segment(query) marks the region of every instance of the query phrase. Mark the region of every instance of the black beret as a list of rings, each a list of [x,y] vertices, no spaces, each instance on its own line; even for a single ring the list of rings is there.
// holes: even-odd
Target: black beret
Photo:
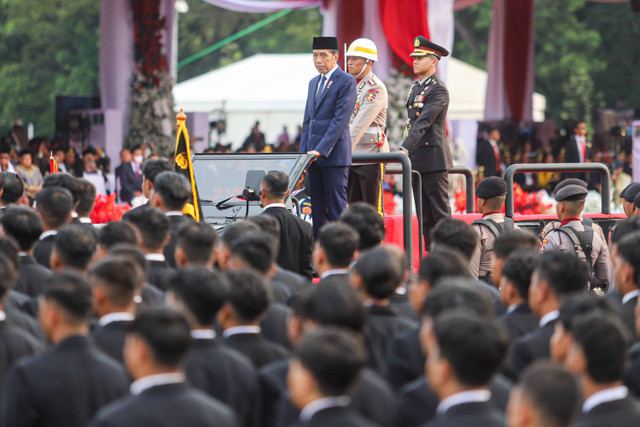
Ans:
[[[623,190],[624,192],[624,196],[623,196],[626,201],[630,203],[633,203],[635,198],[638,193],[640,193],[640,183],[632,183]]]
[[[414,40],[414,51],[409,55],[412,57],[418,57],[430,55],[434,55],[439,59],[443,56],[448,56],[449,54],[448,50],[432,42],[423,36],[417,36]]]
[[[333,50],[338,50],[338,41],[336,37],[314,37],[313,40],[312,50],[322,50],[326,49]]]
[[[556,201],[571,201],[584,200],[588,192],[587,188],[583,187],[580,185],[570,184],[561,189],[555,193],[555,197]]]
[[[588,187],[587,183],[583,180],[576,178],[567,178],[557,184],[554,190],[556,193],[561,189],[568,185],[578,185],[583,187],[586,188]]]
[[[480,181],[477,186],[476,191],[476,196],[479,198],[486,199],[498,196],[506,195],[507,191],[507,185],[506,181],[502,178],[498,177],[489,177]]]
[[[634,207],[639,208],[640,208],[640,193],[638,194],[637,194],[633,201]]]

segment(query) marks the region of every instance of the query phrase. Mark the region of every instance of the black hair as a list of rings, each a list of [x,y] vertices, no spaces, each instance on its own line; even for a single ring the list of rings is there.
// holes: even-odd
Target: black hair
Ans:
[[[285,172],[272,170],[266,173],[262,181],[266,186],[264,189],[266,192],[284,198],[288,190],[289,184],[289,177]]]
[[[174,171],[173,165],[168,159],[162,158],[156,159],[149,159],[144,161],[142,165],[142,171],[145,179],[153,183],[154,183],[157,176],[161,173]]]
[[[144,246],[150,250],[157,250],[162,249],[165,245],[167,237],[170,231],[170,221],[165,213],[156,208],[147,207],[133,210],[126,216],[126,221],[131,222],[139,230]]]
[[[502,276],[506,278],[515,288],[520,298],[527,302],[528,299],[528,292],[531,282],[531,278],[536,266],[539,255],[529,249],[526,248],[515,251],[506,257],[502,271]]]
[[[616,244],[624,237],[636,231],[640,231],[640,217],[635,216],[623,220],[617,223],[615,227],[612,229],[610,237],[610,245]]]
[[[463,221],[455,219],[445,218],[438,222],[431,232],[431,240],[435,247],[443,245],[457,249],[464,254],[467,260],[470,260],[478,244],[479,240],[478,236],[471,226]]]
[[[602,298],[590,293],[576,293],[566,297],[561,304],[559,308],[559,314],[558,321],[563,327],[565,331],[570,333],[576,319],[583,315],[595,312],[601,312],[608,315],[619,316],[619,310],[616,305],[612,302],[610,298]]]
[[[631,341],[630,333],[622,324],[618,318],[600,313],[583,315],[576,319],[573,325],[571,334],[574,342],[583,352],[586,360],[587,372],[590,378],[597,383],[606,384],[622,380],[625,366],[627,349]]]
[[[18,253],[20,249],[15,239],[8,235],[6,236],[0,237],[0,256],[2,256],[9,260],[17,271],[19,270],[20,262]]]
[[[359,237],[357,232],[350,226],[339,222],[325,224],[320,230],[317,239],[318,244],[324,251],[327,257],[329,264],[334,267],[348,267],[353,260],[356,251],[359,245]]]
[[[494,314],[493,305],[490,295],[481,288],[477,283],[470,279],[455,277],[444,277],[438,281],[438,285],[428,294],[423,303],[422,310],[422,315],[434,319],[445,312],[452,310],[463,310],[471,312],[481,317],[492,318]]]
[[[191,344],[190,328],[185,316],[178,311],[168,307],[157,307],[144,310],[128,325],[127,334],[140,338],[148,347],[155,363],[162,366],[177,368],[185,358]]]
[[[77,206],[82,196],[82,189],[78,179],[68,174],[60,173],[56,174],[51,174],[44,177],[43,188],[60,187],[64,188],[68,190],[72,196],[73,206]]]
[[[468,266],[468,261],[464,259],[463,255],[459,250],[445,246],[435,247],[421,260],[418,271],[418,275],[419,279],[429,282],[430,286],[435,286],[439,278],[447,276],[454,276],[471,277]]]
[[[0,218],[0,223],[5,232],[16,240],[19,246],[21,251],[27,251],[31,250],[43,232],[43,224],[41,219],[35,211],[25,206],[8,206]]]
[[[43,188],[35,194],[36,206],[36,210],[39,212],[44,224],[52,229],[57,229],[70,221],[71,213],[73,209],[73,198],[71,193],[66,188],[60,187]]]
[[[497,238],[494,244],[494,256],[501,259],[505,259],[510,254],[519,249],[529,249],[533,252],[538,252],[539,245],[539,241],[533,233],[523,230],[509,230],[511,231],[506,231]]]
[[[18,271],[15,265],[11,262],[10,258],[4,256],[0,256],[0,300],[3,300],[13,286],[18,276]]]
[[[117,307],[126,307],[133,304],[136,291],[141,288],[145,280],[144,273],[136,261],[122,256],[108,256],[91,267],[89,276],[92,283],[96,280],[99,284],[105,287],[107,298],[111,304]]]
[[[246,234],[251,234],[255,232],[260,231],[260,227],[254,222],[248,221],[237,221],[225,227],[220,235],[220,239],[222,243],[229,248],[230,248],[234,241]]]
[[[184,206],[188,201],[191,194],[191,187],[187,179],[183,176],[174,172],[161,172],[156,178],[154,182],[154,192],[160,196],[165,207],[169,210],[182,210]]]
[[[390,252],[381,247],[378,247],[364,252],[358,259],[352,269],[358,273],[362,279],[365,290],[367,294],[376,299],[386,299],[391,297],[394,293],[396,288],[401,284],[404,277],[403,265],[399,263],[397,258],[393,256]]]
[[[538,264],[535,270],[539,280],[543,280],[547,282],[551,291],[556,297],[560,299],[574,292],[587,291],[588,276],[587,265],[573,253],[568,253],[556,251],[546,251],[539,258]]]
[[[465,312],[455,312],[444,313],[433,320],[433,332],[438,344],[441,357],[447,360],[452,367],[456,377],[464,386],[473,387],[486,386],[500,366],[506,354],[508,346],[508,339],[504,326],[495,321]]]
[[[633,270],[633,282],[636,287],[640,287],[640,231],[636,231],[621,239],[617,244],[617,249],[616,253],[628,264],[630,265]]]
[[[169,290],[180,300],[181,300],[189,311],[195,318],[199,326],[204,325],[211,327],[219,310],[224,304],[229,290],[229,286],[227,278],[224,274],[201,267],[188,267],[177,272],[169,282]]]
[[[108,255],[111,256],[125,257],[130,260],[135,262],[141,270],[146,279],[149,269],[148,262],[145,257],[144,253],[137,245],[125,243],[122,243],[111,246],[108,251]]]
[[[189,223],[182,226],[178,231],[176,237],[176,247],[180,247],[190,263],[204,265],[208,264],[213,258],[217,236],[215,229],[208,224],[202,222],[198,223]]]
[[[236,257],[242,260],[249,266],[262,274],[267,274],[271,269],[277,254],[273,251],[274,247],[271,236],[259,230],[258,232],[242,236],[235,240],[229,249],[232,257]]]
[[[67,322],[74,325],[85,324],[87,323],[92,313],[92,291],[88,283],[80,274],[70,271],[65,271],[54,274],[48,281],[47,285],[43,287],[42,296],[45,300],[53,302],[66,314],[65,318]]]
[[[94,232],[86,227],[78,224],[69,224],[60,228],[55,236],[53,243],[53,251],[59,256],[65,267],[73,267],[83,270],[87,268],[96,250],[96,236]]]
[[[361,332],[364,326],[366,314],[362,301],[358,294],[353,288],[343,285],[328,283],[321,286],[316,286],[308,287],[302,290],[297,299],[293,308],[295,315],[304,320],[311,320],[322,325],[332,325],[347,328],[355,332]]]
[[[297,347],[294,356],[314,378],[321,394],[325,396],[338,396],[347,393],[366,362],[366,353],[363,345],[351,332],[334,328],[322,328],[318,330],[305,333]]]
[[[577,415],[581,398],[581,391],[576,377],[570,372],[564,368],[548,361],[539,361],[534,363],[524,371],[518,384],[524,398],[531,403],[539,414],[544,425],[551,427],[562,427],[571,425],[572,421]]]
[[[79,201],[76,207],[76,211],[80,217],[88,217],[91,213],[95,204],[96,192],[95,186],[89,181],[85,179],[77,179],[77,183],[79,188],[79,192],[80,196]]]
[[[261,230],[267,234],[272,238],[273,248],[274,253],[278,255],[280,244],[281,230],[281,226],[278,220],[272,215],[263,213],[259,215],[248,218],[247,221],[251,222],[257,225]]]
[[[359,235],[359,250],[363,251],[381,244],[385,237],[385,224],[384,220],[374,207],[367,203],[363,202],[355,202],[347,207],[340,216],[339,221],[348,225],[355,229]]]
[[[120,244],[131,244],[137,246],[140,242],[140,238],[137,230],[132,223],[125,221],[120,221],[116,222],[111,222],[107,224],[98,231],[98,244],[107,250],[108,250],[115,245]]]
[[[8,204],[17,203],[24,193],[24,183],[21,177],[15,173],[6,171],[0,173],[0,175],[2,178],[2,184],[3,192],[0,198],[3,204],[8,205]]]
[[[257,321],[261,315],[265,312],[269,305],[270,301],[270,295],[265,281],[259,276],[249,270],[243,270],[241,271],[229,271],[225,273],[229,281],[230,288],[227,300],[231,307],[236,320],[242,323],[249,323]]]

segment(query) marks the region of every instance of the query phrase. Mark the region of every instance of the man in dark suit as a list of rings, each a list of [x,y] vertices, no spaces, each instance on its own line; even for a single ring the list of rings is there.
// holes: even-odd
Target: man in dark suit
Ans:
[[[312,256],[317,273],[321,279],[320,284],[333,283],[337,283],[348,285],[348,281],[349,267],[357,254],[359,239],[357,232],[351,227],[343,223],[329,223],[321,229],[317,238]]]
[[[51,269],[55,272],[74,270],[86,278],[90,262],[92,261],[96,251],[97,237],[95,232],[80,224],[67,224],[59,229],[53,242],[51,253]]]
[[[529,249],[533,252],[538,252],[540,242],[534,233],[520,229],[518,230],[508,231],[504,233],[495,241],[491,269],[492,278],[497,285],[501,282],[502,272],[506,258],[512,253],[521,249]]]
[[[121,426],[144,425],[151,426],[168,425],[212,426],[234,427],[238,425],[233,411],[225,404],[187,385],[181,365],[185,359],[191,342],[189,325],[184,316],[177,311],[167,308],[154,308],[140,314],[127,330],[125,349],[125,360],[128,371],[135,380],[131,387],[131,394],[103,408],[96,416],[91,426]]]
[[[142,194],[148,199],[150,199],[154,186],[155,179],[160,173],[174,171],[174,165],[168,160],[164,158],[159,158],[157,159],[147,159],[142,165],[142,182],[141,186]],[[125,221],[130,213],[142,208],[150,206],[148,201],[147,203],[132,209],[124,214],[122,218]]]
[[[73,197],[69,191],[60,187],[42,188],[36,195],[36,210],[42,220],[44,227],[44,232],[40,235],[39,240],[34,247],[33,252],[34,258],[42,265],[47,268],[51,268],[50,261],[51,252],[54,240],[59,228],[71,221],[71,214],[73,210]]]
[[[493,408],[490,403],[491,395],[488,384],[501,365],[508,347],[508,338],[505,330],[498,322],[469,313],[450,311],[437,317],[431,322],[423,322],[421,333],[421,340],[427,354],[426,373],[429,383],[438,396],[440,402],[436,410],[436,417],[427,425],[432,426],[457,426],[480,425],[488,427],[505,425],[504,414]]]
[[[269,292],[266,284],[262,278],[249,270],[229,271],[227,273],[231,286],[226,302],[218,313],[217,319],[224,332],[223,336],[227,344],[244,354],[259,368],[269,363],[286,357],[289,353],[285,347],[268,340],[263,336],[259,325],[261,318],[265,313],[270,302]]]
[[[218,237],[214,228],[204,222],[196,223],[184,224],[177,232],[175,250],[174,254],[177,268],[180,269],[187,267],[198,267],[213,268],[215,261],[215,247]]]
[[[13,204],[17,204],[24,193],[24,183],[21,177],[14,172],[5,171],[0,173],[2,184],[2,194],[0,194],[0,214],[1,216],[7,207]]]
[[[448,190],[448,170],[453,167],[451,152],[446,134],[446,118],[449,102],[448,88],[436,77],[436,67],[442,56],[448,56],[450,52],[421,36],[414,38],[415,51],[409,56],[414,57],[414,72],[419,78],[412,87],[407,101],[408,117],[405,139],[401,146],[400,150],[411,157],[412,168],[421,174],[422,184],[422,217],[425,246],[428,250],[430,243],[430,231],[441,218],[450,217]]]
[[[52,275],[51,271],[38,263],[33,256],[33,248],[43,231],[43,224],[40,218],[36,212],[28,207],[18,206],[10,206],[5,210],[5,214],[0,218],[0,222],[6,235],[13,237],[19,245],[20,252],[19,253],[20,265],[17,279],[14,289],[32,297],[36,297],[40,292],[43,286]]]
[[[580,400],[580,389],[575,377],[565,369],[557,365],[546,362],[536,362],[525,371],[519,383],[513,390],[510,397],[507,412],[510,426],[518,427],[522,426],[539,427],[555,426],[560,427],[569,427],[575,417]]]
[[[348,124],[356,102],[356,83],[354,78],[338,67],[338,42],[336,37],[313,37],[313,58],[315,67],[320,74],[310,81],[305,109],[300,147],[300,151],[317,156],[309,168],[310,190],[313,203],[313,228],[315,237],[326,222],[337,220],[347,203],[348,170],[351,165],[351,141]]]
[[[124,365],[124,359],[123,352],[126,330],[135,317],[135,307],[134,297],[144,280],[143,273],[135,261],[119,256],[108,256],[91,267],[89,281],[92,287],[93,303],[94,312],[98,318],[98,326],[91,331],[91,336],[99,348]]]
[[[634,337],[637,336],[635,310],[640,292],[640,232],[635,232],[626,236],[617,243],[613,261],[615,284],[617,292],[622,296],[622,315],[625,323]]]
[[[507,307],[507,311],[504,315],[500,317],[500,322],[504,324],[509,334],[510,342],[514,342],[518,338],[538,328],[538,322],[528,304],[528,294],[532,275],[537,263],[538,254],[532,249],[523,249],[513,253],[506,258],[502,272],[502,279],[499,285],[501,300],[505,307]]]
[[[119,197],[121,202],[131,203],[133,197],[141,194],[142,178],[142,170],[141,166],[143,161],[142,151],[140,146],[134,146],[131,151],[130,160],[123,163],[116,169],[116,177],[119,183]]]
[[[43,188],[58,187],[65,188],[71,193],[73,200],[73,205],[71,214],[73,223],[79,223],[79,219],[77,214],[76,209],[81,200],[83,191],[79,179],[68,174],[62,174],[51,174],[46,176],[43,184]]]
[[[507,361],[507,373],[516,380],[525,368],[535,360],[549,358],[550,354],[550,341],[559,313],[559,307],[565,297],[575,292],[585,292],[587,288],[588,275],[586,265],[573,254],[560,252],[545,252],[539,258],[538,264],[533,274],[529,292],[529,304],[533,313],[539,321],[539,328],[518,339],[512,344]]]
[[[80,190],[80,198],[76,207],[77,219],[79,223],[84,225],[93,231],[97,233],[97,230],[93,227],[91,217],[90,217],[95,204],[96,194],[95,186],[90,181],[80,178],[77,180]]]
[[[134,225],[140,233],[142,241],[139,246],[145,253],[145,257],[148,262],[149,267],[147,275],[147,281],[162,291],[166,291],[170,278],[176,272],[173,268],[169,266],[165,256],[165,250],[167,242],[169,238],[170,226],[170,220],[163,212],[156,208],[146,207],[148,208],[132,211],[126,220]]]
[[[586,139],[587,134],[587,130],[585,121],[581,120],[574,124],[573,132],[566,141],[564,147],[565,153],[565,157],[564,161],[567,163],[585,163],[589,161],[591,157],[591,149],[592,143]],[[575,172],[573,173],[564,173],[562,178],[577,178],[586,181],[586,173]]]
[[[417,327],[417,323],[396,315],[390,306],[389,301],[404,276],[403,266],[398,264],[397,260],[388,252],[384,248],[378,247],[365,252],[354,265],[350,277],[350,284],[359,292],[368,313],[368,317],[364,331],[365,341],[369,356],[369,366],[382,375],[387,365],[387,358],[391,341],[411,329]]]
[[[380,245],[385,237],[385,223],[383,218],[375,209],[372,205],[364,202],[356,202],[349,205],[343,212],[340,217],[339,222],[349,225],[358,232],[359,238],[358,250],[362,252]]]
[[[637,400],[629,396],[628,389],[622,384],[622,380],[626,359],[626,350],[631,337],[628,331],[618,318],[597,311],[577,318],[572,328],[571,335],[573,340],[564,365],[579,377],[585,400],[576,426],[580,427],[609,425],[624,426],[636,426],[640,417],[640,405]]]
[[[163,252],[167,262],[172,268],[176,268],[174,252],[175,252],[176,235],[181,226],[194,222],[193,217],[183,214],[182,210],[189,199],[191,192],[191,188],[189,183],[185,177],[175,172],[165,172],[158,175],[154,183],[154,189],[149,203],[151,207],[154,207],[163,211],[170,221],[170,240],[164,248]]]
[[[9,372],[3,403],[3,426],[85,426],[100,407],[126,394],[129,382],[122,366],[95,347],[88,338],[88,320],[91,314],[91,288],[83,278],[74,272],[56,273],[44,289],[40,301],[39,318],[46,336],[55,345],[51,351],[41,356],[20,360]]]
[[[274,216],[280,225],[279,251],[277,257],[277,264],[284,269],[292,271],[311,279],[313,272],[311,258],[313,247],[313,230],[310,224],[294,215],[285,207],[284,203],[289,194],[289,179],[286,173],[278,171],[269,171],[262,180],[260,194],[261,203],[264,208],[263,214],[268,214]]]
[[[257,374],[253,365],[247,357],[216,339],[216,333],[212,327],[218,312],[224,303],[229,287],[228,281],[225,276],[202,267],[187,267],[176,274],[170,283],[170,289],[168,295],[168,304],[178,309],[190,320],[191,334],[193,341],[191,350],[186,359],[185,370],[188,383],[225,403],[233,408],[241,425],[247,427],[256,426],[258,422],[257,402],[258,398],[258,387]]]
[[[298,345],[291,361],[288,376],[288,386],[292,401],[301,411],[299,421],[291,426],[297,427],[308,426],[334,426],[355,427],[376,426],[371,421],[364,418],[348,407],[350,400],[347,395],[348,390],[356,379],[366,360],[366,354],[362,345],[352,333],[335,329],[321,329],[313,332],[307,332]]]
[[[482,168],[483,176],[484,177],[500,176],[501,171],[500,156],[500,150],[498,144],[500,140],[500,131],[496,128],[492,128],[489,133],[489,139],[487,140],[483,138],[480,139],[478,144],[476,156],[476,162],[478,169]]]

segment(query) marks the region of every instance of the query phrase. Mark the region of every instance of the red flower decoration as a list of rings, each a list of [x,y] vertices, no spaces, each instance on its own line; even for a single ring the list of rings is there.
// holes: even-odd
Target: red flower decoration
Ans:
[[[95,204],[90,216],[93,224],[100,224],[116,221],[120,221],[124,213],[130,210],[131,206],[127,203],[118,205],[115,201],[115,194],[107,196],[103,195],[97,195],[96,198]]]

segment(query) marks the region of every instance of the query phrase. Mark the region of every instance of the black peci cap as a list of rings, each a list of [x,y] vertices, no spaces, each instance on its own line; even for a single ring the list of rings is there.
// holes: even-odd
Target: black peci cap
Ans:
[[[565,185],[565,186],[555,193],[555,201],[573,201],[584,200],[588,193],[588,189],[580,185],[573,184]]]
[[[414,51],[408,56],[414,57],[418,57],[430,55],[434,55],[439,59],[444,56],[448,56],[449,54],[448,50],[432,42],[423,36],[417,36],[414,40]]]
[[[479,198],[486,199],[499,196],[505,195],[507,192],[507,185],[506,181],[502,178],[498,177],[489,177],[480,181],[477,186],[476,191],[476,196]]]
[[[639,195],[638,193],[634,199],[633,203],[635,208],[640,208],[640,192]]]
[[[338,41],[336,37],[314,37],[313,40],[312,50],[322,50],[326,49],[333,50],[338,50]]]
[[[634,200],[638,193],[640,193],[640,183],[632,183],[623,190],[624,196],[623,196],[625,200],[629,203],[634,203]]]

